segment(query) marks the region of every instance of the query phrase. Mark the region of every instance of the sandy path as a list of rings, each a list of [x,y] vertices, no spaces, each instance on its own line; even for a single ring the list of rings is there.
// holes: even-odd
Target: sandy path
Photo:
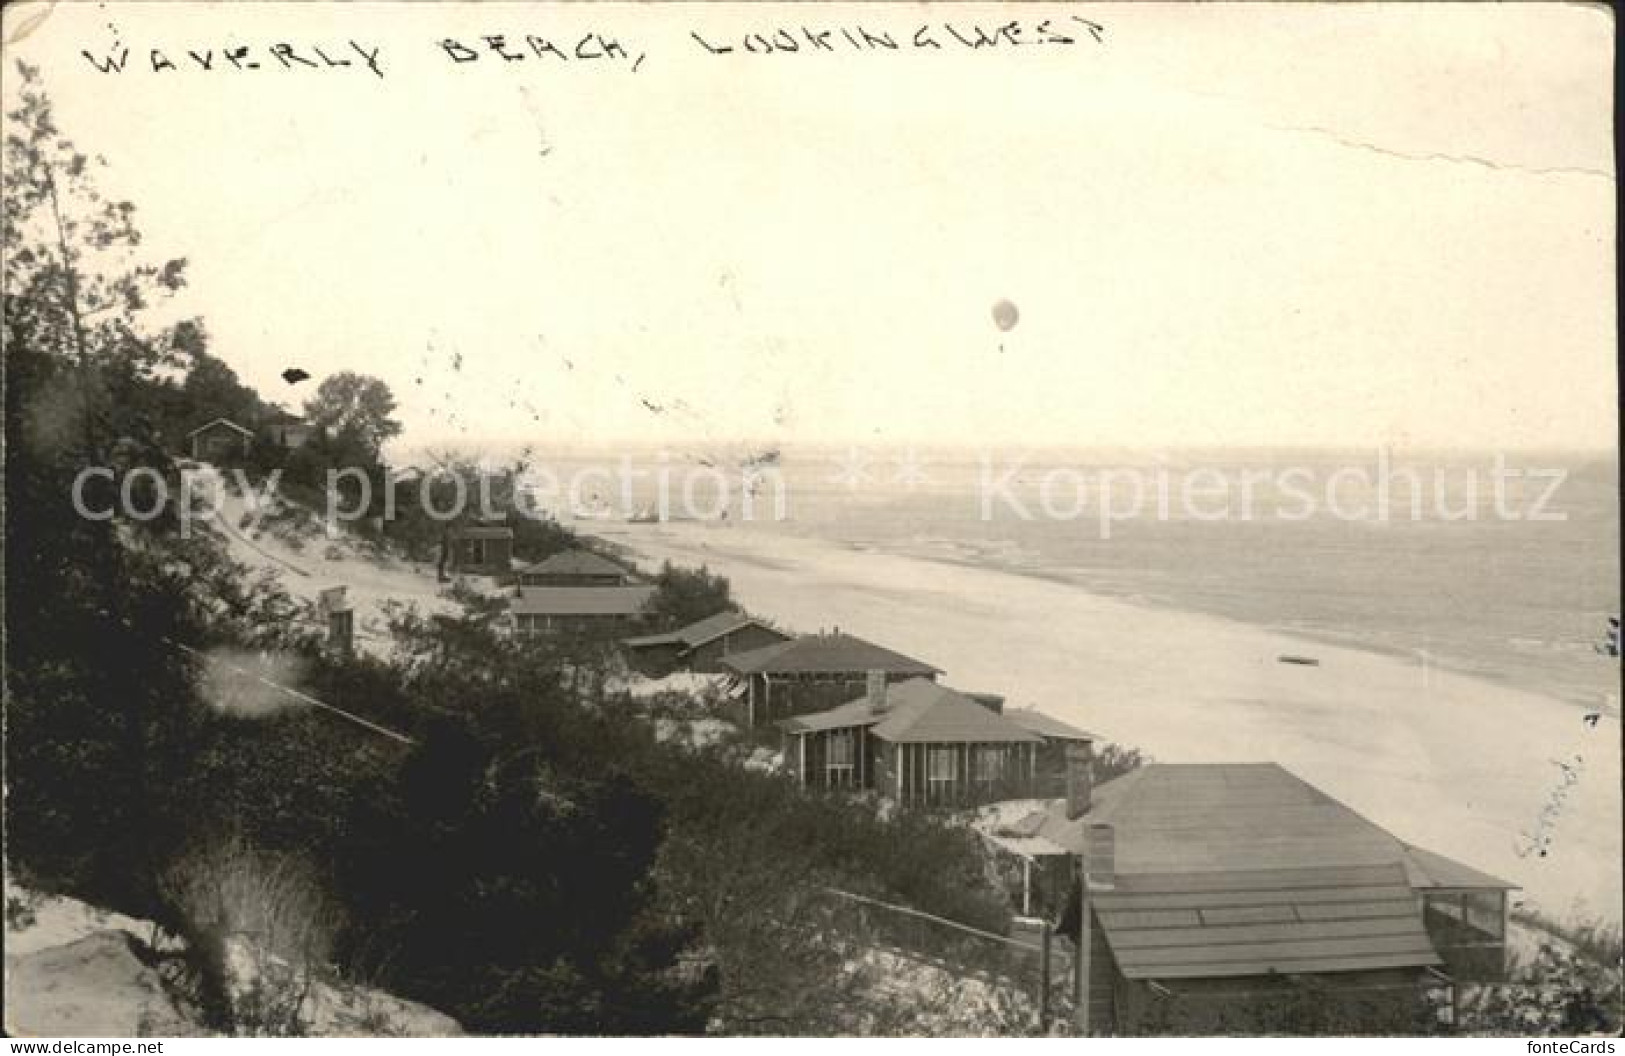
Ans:
[[[950,685],[1005,694],[1014,706],[1033,705],[1117,742],[1137,746],[1163,761],[1277,761],[1399,836],[1523,885],[1525,900],[1560,916],[1588,914],[1620,920],[1621,853],[1620,730],[1617,710],[1589,723],[1583,711],[1552,698],[1387,656],[1305,640],[1227,620],[1099,598],[1073,586],[1003,572],[869,552],[735,527],[605,524],[590,529],[653,562],[706,563],[730,577],[745,606],[805,632],[836,625],[945,668]],[[1312,655],[1318,668],[1280,663],[1282,653]],[[1543,857],[1532,846],[1539,837],[1547,848]]]
[[[317,531],[307,535],[301,547],[295,548],[271,532],[239,527],[252,512],[250,500],[221,486],[219,473],[205,464],[193,464],[200,494],[207,496],[209,509],[200,511],[205,523],[222,537],[232,558],[252,568],[274,572],[282,587],[293,597],[315,604],[324,589],[344,585],[356,612],[356,640],[362,648],[380,652],[389,649],[387,604],[394,602],[416,606],[425,613],[453,613],[458,607],[444,594],[445,586],[437,581],[433,565],[380,559],[362,553],[351,539],[342,533],[331,539]],[[488,580],[473,577],[467,581],[483,589],[490,589]]]

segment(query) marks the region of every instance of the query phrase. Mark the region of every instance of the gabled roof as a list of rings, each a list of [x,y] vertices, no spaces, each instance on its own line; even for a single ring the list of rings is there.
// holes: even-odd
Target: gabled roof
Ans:
[[[250,437],[254,435],[252,431],[224,417],[217,417],[186,434],[187,438],[210,429],[218,425],[223,425],[245,436]]]
[[[640,612],[653,596],[655,588],[649,585],[628,586],[527,587],[512,601],[511,611],[516,615],[587,616],[610,615],[630,615]]]
[[[689,649],[694,649],[746,627],[753,626],[766,630],[786,640],[790,637],[758,620],[736,611],[725,611],[705,618],[681,628],[661,634],[626,639],[624,644],[632,648],[661,645],[679,645]]]
[[[1118,875],[1115,889],[1091,893],[1093,907],[1120,971],[1130,979],[1206,978],[1432,967],[1442,963],[1425,930],[1414,895],[1398,862],[1385,865],[1227,871],[1190,874]]]
[[[785,727],[795,733],[862,725],[869,727],[871,736],[894,743],[1039,743],[1041,737],[1009,721],[960,692],[921,677],[887,687],[887,704],[884,710],[876,713],[866,697],[820,713],[786,720]]]
[[[1008,719],[1046,739],[1085,741],[1096,741],[1101,739],[1097,735],[1079,729],[1031,708],[1006,709],[1003,714]]]
[[[767,673],[774,674],[864,673],[873,669],[890,674],[933,676],[941,673],[940,669],[851,635],[838,633],[807,635],[723,658],[722,664],[741,674]]]
[[[610,575],[625,576],[629,571],[622,566],[591,551],[579,548],[562,551],[532,564],[522,567],[519,571],[524,574],[575,575]]]

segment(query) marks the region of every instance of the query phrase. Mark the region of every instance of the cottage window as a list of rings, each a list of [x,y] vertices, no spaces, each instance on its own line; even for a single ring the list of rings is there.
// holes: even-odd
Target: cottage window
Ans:
[[[851,730],[836,730],[826,736],[826,773],[827,783],[832,786],[847,785],[854,783],[855,771],[855,733]]]
[[[957,769],[958,749],[951,747],[932,747],[928,754],[928,780],[933,783],[950,783],[957,779]]]
[[[992,783],[1002,779],[1005,775],[1006,752],[1002,747],[978,746],[974,751],[973,757],[975,778],[979,782]]]

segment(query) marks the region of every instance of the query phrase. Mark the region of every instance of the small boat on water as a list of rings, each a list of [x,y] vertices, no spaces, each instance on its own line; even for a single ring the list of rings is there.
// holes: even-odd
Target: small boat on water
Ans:
[[[1320,662],[1317,658],[1294,654],[1282,654],[1278,656],[1278,662],[1303,666],[1319,666]]]

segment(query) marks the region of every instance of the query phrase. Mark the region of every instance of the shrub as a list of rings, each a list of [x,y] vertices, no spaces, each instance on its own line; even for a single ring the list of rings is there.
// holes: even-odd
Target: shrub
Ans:
[[[238,1036],[296,1036],[305,1032],[304,1007],[315,983],[327,973],[339,914],[310,865],[296,857],[257,851],[236,836],[192,849],[166,870],[159,888],[180,928],[207,1012],[219,1026]]]

